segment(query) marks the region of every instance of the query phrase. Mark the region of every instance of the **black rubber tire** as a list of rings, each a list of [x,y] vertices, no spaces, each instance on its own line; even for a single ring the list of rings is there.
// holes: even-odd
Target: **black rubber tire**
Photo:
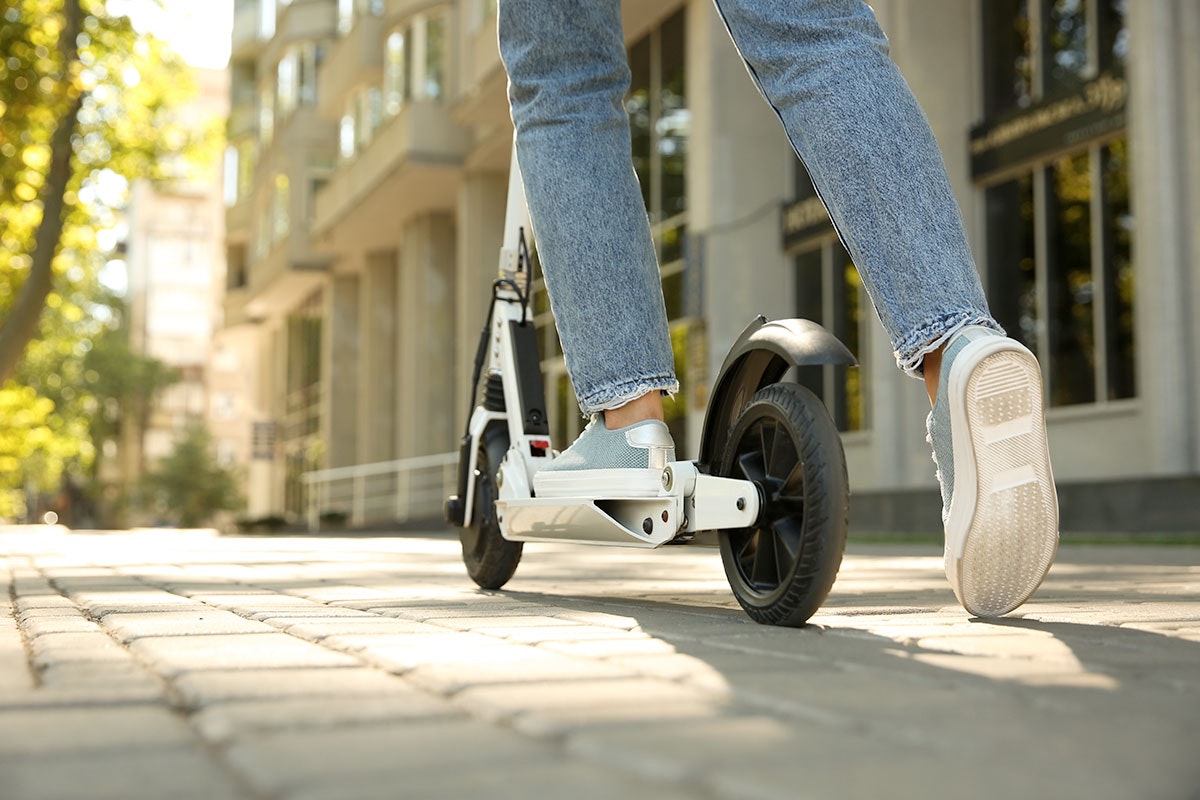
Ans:
[[[820,608],[834,583],[843,555],[848,527],[849,493],[844,453],[838,432],[826,408],[812,392],[796,384],[782,383],[759,389],[735,422],[721,460],[718,475],[753,480],[759,489],[761,509],[755,527],[720,531],[719,540],[722,560],[734,595],[747,614],[758,623],[780,626],[800,627]]]
[[[485,429],[477,450],[475,474],[475,491],[471,521],[459,531],[463,557],[468,574],[481,588],[493,590],[501,588],[514,574],[522,555],[523,543],[506,541],[501,535],[496,513],[495,500],[499,496],[495,478],[509,445],[507,430],[501,423],[493,423]]]

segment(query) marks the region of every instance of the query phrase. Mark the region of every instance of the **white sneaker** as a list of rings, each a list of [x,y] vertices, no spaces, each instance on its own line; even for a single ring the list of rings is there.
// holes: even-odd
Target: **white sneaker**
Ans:
[[[1039,587],[1053,562],[1058,542],[1058,504],[1048,451],[1040,370],[1037,360],[1026,347],[989,329],[972,326],[953,336],[944,350],[937,399],[927,425],[942,490],[946,573],[957,598],[968,612],[983,617],[1001,616],[1021,606]]]
[[[534,495],[538,497],[572,497],[623,498],[656,496],[660,490],[663,470],[674,458],[674,443],[666,424],[656,420],[649,420],[614,430],[607,430],[602,414],[597,414],[572,445],[535,474],[533,480]]]

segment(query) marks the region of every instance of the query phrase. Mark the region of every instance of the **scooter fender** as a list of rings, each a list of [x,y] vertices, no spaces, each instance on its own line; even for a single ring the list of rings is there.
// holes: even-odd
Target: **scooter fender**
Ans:
[[[743,330],[726,357],[717,378],[705,418],[700,447],[699,462],[703,471],[710,472],[720,460],[725,448],[727,438],[736,420],[756,392],[762,388],[779,381],[788,369],[794,366],[823,365],[858,365],[855,357],[842,342],[817,323],[803,319],[788,319],[769,321],[761,314]]]

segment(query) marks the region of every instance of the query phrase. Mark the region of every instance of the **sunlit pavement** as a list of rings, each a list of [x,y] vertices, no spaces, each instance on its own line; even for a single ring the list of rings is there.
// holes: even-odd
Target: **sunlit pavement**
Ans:
[[[199,532],[73,533],[41,527],[0,529],[0,795],[8,800],[47,798],[705,798],[994,797],[1196,798],[1200,785],[1200,547],[1065,547],[1040,594],[1016,614],[996,624],[971,619],[956,605],[942,575],[940,553],[931,546],[852,546],[828,604],[805,630],[773,629],[752,624],[735,605],[715,549],[677,548],[653,552],[529,545],[516,576],[502,593],[477,591],[463,573],[456,540],[443,534],[386,538],[223,538]]]

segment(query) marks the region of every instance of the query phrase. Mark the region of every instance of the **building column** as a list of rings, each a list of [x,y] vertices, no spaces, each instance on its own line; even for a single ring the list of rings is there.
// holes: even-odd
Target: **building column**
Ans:
[[[1196,25],[1194,9],[1184,12],[1192,4],[1165,0],[1148,0],[1128,5],[1130,48],[1128,70],[1131,165],[1131,200],[1134,216],[1135,312],[1138,389],[1147,422],[1147,444],[1153,474],[1172,475],[1196,472],[1198,461],[1197,359],[1195,263],[1195,208],[1188,201],[1190,194],[1188,156],[1196,151],[1195,130],[1184,127],[1188,117],[1195,118],[1195,98],[1187,95],[1196,88],[1194,41],[1184,39],[1183,24]],[[1190,65],[1191,74],[1184,74],[1184,65]]]
[[[458,438],[453,427],[456,404],[466,405],[466,398],[456,396],[455,363],[455,228],[452,214],[439,212],[418,218],[406,225],[403,238],[399,286],[400,346],[397,360],[400,372],[398,404],[393,407],[398,419],[397,441],[401,458],[454,451]]]
[[[395,400],[398,387],[396,376],[396,355],[398,333],[397,281],[399,268],[396,251],[379,251],[367,254],[360,284],[359,319],[360,342],[359,349],[357,449],[358,464],[391,460],[398,456],[394,446],[396,421]]]
[[[1180,23],[1176,28],[1182,62],[1180,71],[1183,124],[1182,130],[1191,132],[1183,136],[1185,142],[1183,181],[1187,193],[1182,220],[1191,233],[1188,253],[1181,263],[1181,269],[1189,273],[1191,296],[1188,306],[1194,312],[1188,315],[1191,325],[1191,393],[1189,398],[1185,398],[1186,406],[1194,410],[1200,406],[1200,367],[1196,367],[1196,359],[1200,357],[1200,314],[1193,313],[1200,307],[1200,224],[1196,224],[1200,217],[1200,47],[1195,46],[1200,40],[1200,3],[1180,3],[1179,7]],[[1190,469],[1192,473],[1200,473],[1200,420],[1193,419],[1193,430]]]
[[[472,391],[471,380],[476,350],[491,298],[491,285],[497,273],[507,199],[507,175],[496,173],[476,173],[465,176],[458,192],[457,267],[455,290],[455,396],[451,406],[455,435],[465,429],[470,395]]]
[[[328,288],[324,295],[326,301],[323,352],[324,370],[321,429],[326,446],[326,467],[350,466],[358,463],[358,410],[360,321],[359,317],[360,295],[360,279],[358,274],[335,274],[331,278]]]
[[[285,509],[286,457],[283,448],[284,427],[286,418],[287,384],[287,367],[289,357],[287,335],[287,316],[273,318],[266,336],[268,343],[268,357],[264,366],[264,397],[270,420],[275,424],[275,449],[266,480],[270,512],[281,513]]]

